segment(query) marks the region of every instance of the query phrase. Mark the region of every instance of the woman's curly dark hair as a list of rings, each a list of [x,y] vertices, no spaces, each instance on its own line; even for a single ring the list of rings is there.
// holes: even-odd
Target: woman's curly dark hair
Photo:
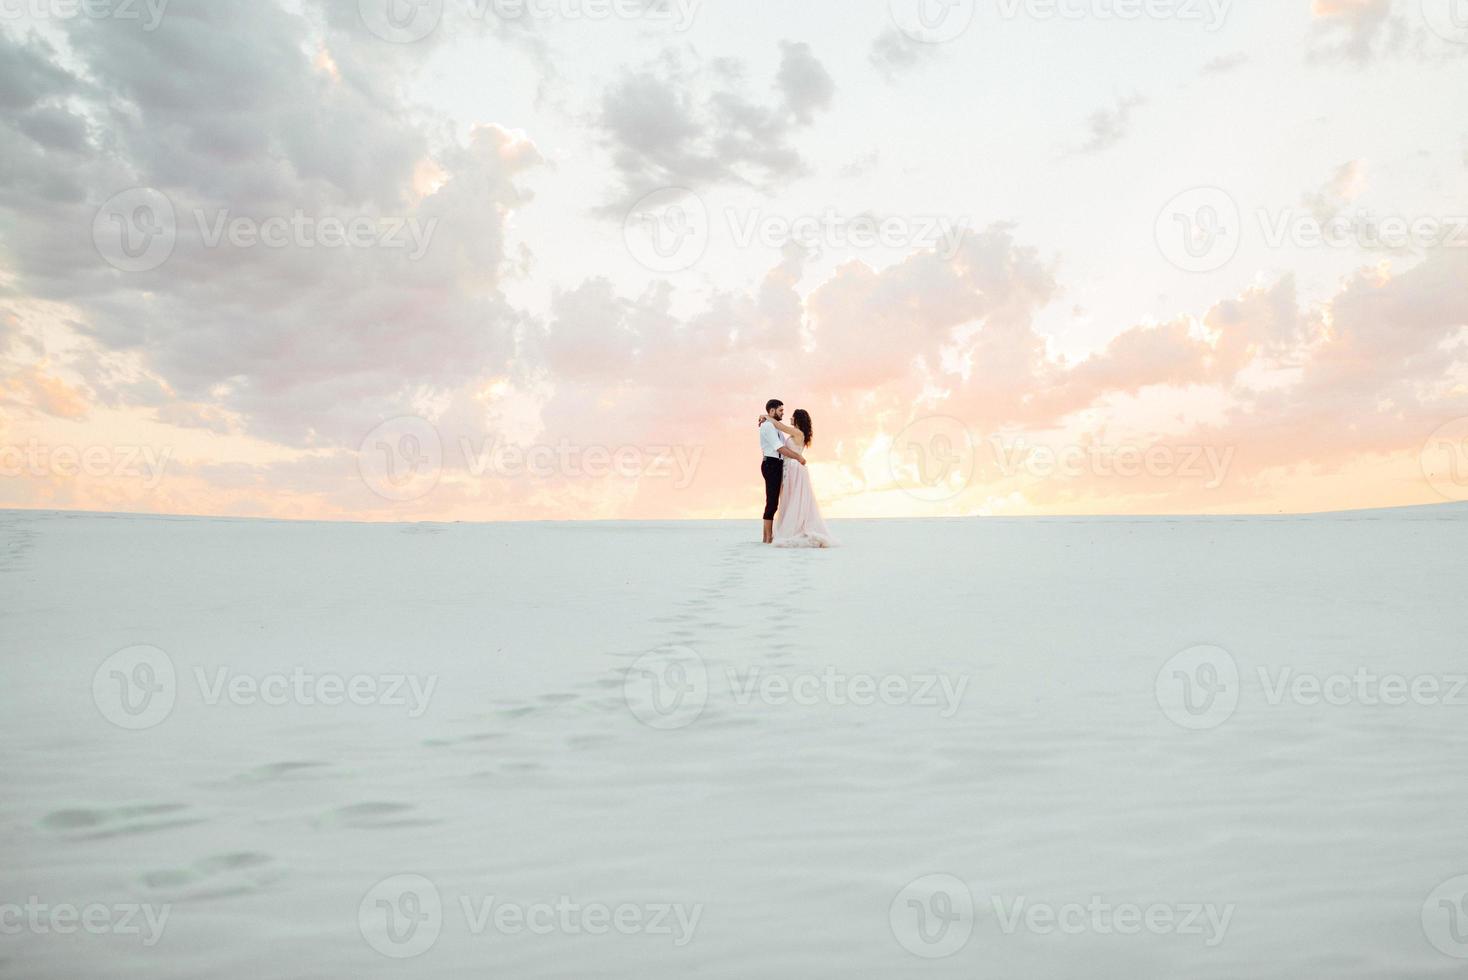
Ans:
[[[806,447],[810,446],[813,440],[813,428],[811,418],[808,412],[803,409],[796,409],[792,415],[792,424],[802,432]]]

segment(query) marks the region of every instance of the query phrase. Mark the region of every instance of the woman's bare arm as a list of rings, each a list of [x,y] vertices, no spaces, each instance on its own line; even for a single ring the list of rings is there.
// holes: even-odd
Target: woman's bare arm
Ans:
[[[767,416],[761,416],[760,421],[761,424],[766,421],[772,422],[778,430],[787,435],[794,436],[799,434],[799,430],[791,426],[789,426],[778,420],[773,419]]]
[[[803,455],[787,446],[782,446],[779,451],[780,455],[798,462],[803,466],[807,464]]]

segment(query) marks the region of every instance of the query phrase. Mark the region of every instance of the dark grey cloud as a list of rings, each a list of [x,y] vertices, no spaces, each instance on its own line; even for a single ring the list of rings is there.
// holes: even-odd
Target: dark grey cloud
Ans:
[[[0,48],[5,54],[0,60],[0,108],[10,112],[32,108],[43,100],[71,93],[81,88],[81,83],[73,74],[56,63],[58,55],[55,49],[43,39],[33,35],[21,38],[0,33]]]
[[[1250,60],[1249,56],[1241,52],[1236,52],[1231,54],[1218,56],[1205,63],[1202,70],[1203,74],[1224,74],[1232,72],[1248,64]]]
[[[804,43],[781,42],[782,62],[777,75],[777,85],[784,97],[785,104],[800,125],[811,125],[817,110],[829,108],[834,98],[835,86],[833,79],[814,55],[809,45]]]
[[[1140,95],[1119,99],[1114,107],[1098,110],[1090,117],[1088,138],[1074,152],[1078,154],[1099,153],[1122,142],[1130,133],[1133,116],[1136,110],[1147,103]]]
[[[868,57],[869,62],[887,78],[892,79],[902,73],[913,69],[932,58],[939,49],[939,45],[918,42],[896,28],[889,26],[873,41]]]
[[[465,143],[429,145],[420,109],[406,102],[389,62],[401,46],[362,36],[358,20],[333,12],[322,21],[336,74],[314,63],[313,22],[270,1],[173,0],[156,30],[79,18],[62,23],[69,51],[65,57],[41,41],[0,35],[0,139],[0,257],[20,295],[69,303],[100,353],[129,353],[155,382],[97,376],[91,382],[97,400],[115,405],[157,401],[160,383],[177,400],[239,414],[250,433],[289,444],[350,444],[381,418],[465,380],[506,369],[522,319],[499,292],[506,218],[524,199],[515,177],[538,163],[538,155],[498,130],[481,129]],[[113,196],[141,186],[163,195],[175,213],[176,245],[166,262],[148,271],[123,272],[104,261],[93,238],[94,218]],[[284,248],[210,243],[213,233],[232,219],[291,221],[298,214],[311,221],[333,217],[432,228],[422,250],[302,246],[295,237]],[[443,171],[443,184],[428,196],[414,192],[415,172],[428,157]]]
[[[782,43],[782,59],[773,86],[777,97],[769,102],[751,97],[744,64],[736,59],[703,60],[688,50],[668,49],[651,63],[624,73],[605,94],[598,122],[621,182],[611,211],[651,190],[668,186],[705,186],[722,183],[773,184],[806,172],[804,162],[792,141],[798,130],[812,125],[818,112],[832,104],[836,85],[807,44]]]

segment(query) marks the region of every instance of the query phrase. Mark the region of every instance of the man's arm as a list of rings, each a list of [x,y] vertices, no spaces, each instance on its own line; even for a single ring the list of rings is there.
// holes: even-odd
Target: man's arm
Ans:
[[[802,466],[806,465],[806,460],[802,455],[786,446],[781,446],[779,450],[779,455],[798,461]]]

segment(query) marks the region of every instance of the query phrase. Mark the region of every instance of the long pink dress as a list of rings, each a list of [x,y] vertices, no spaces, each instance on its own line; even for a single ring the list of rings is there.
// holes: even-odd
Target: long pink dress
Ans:
[[[840,543],[831,535],[817,504],[807,467],[794,460],[786,458],[784,468],[774,531],[773,544],[778,547],[795,548],[830,548]],[[805,452],[803,436],[796,435],[788,441],[799,452]]]

